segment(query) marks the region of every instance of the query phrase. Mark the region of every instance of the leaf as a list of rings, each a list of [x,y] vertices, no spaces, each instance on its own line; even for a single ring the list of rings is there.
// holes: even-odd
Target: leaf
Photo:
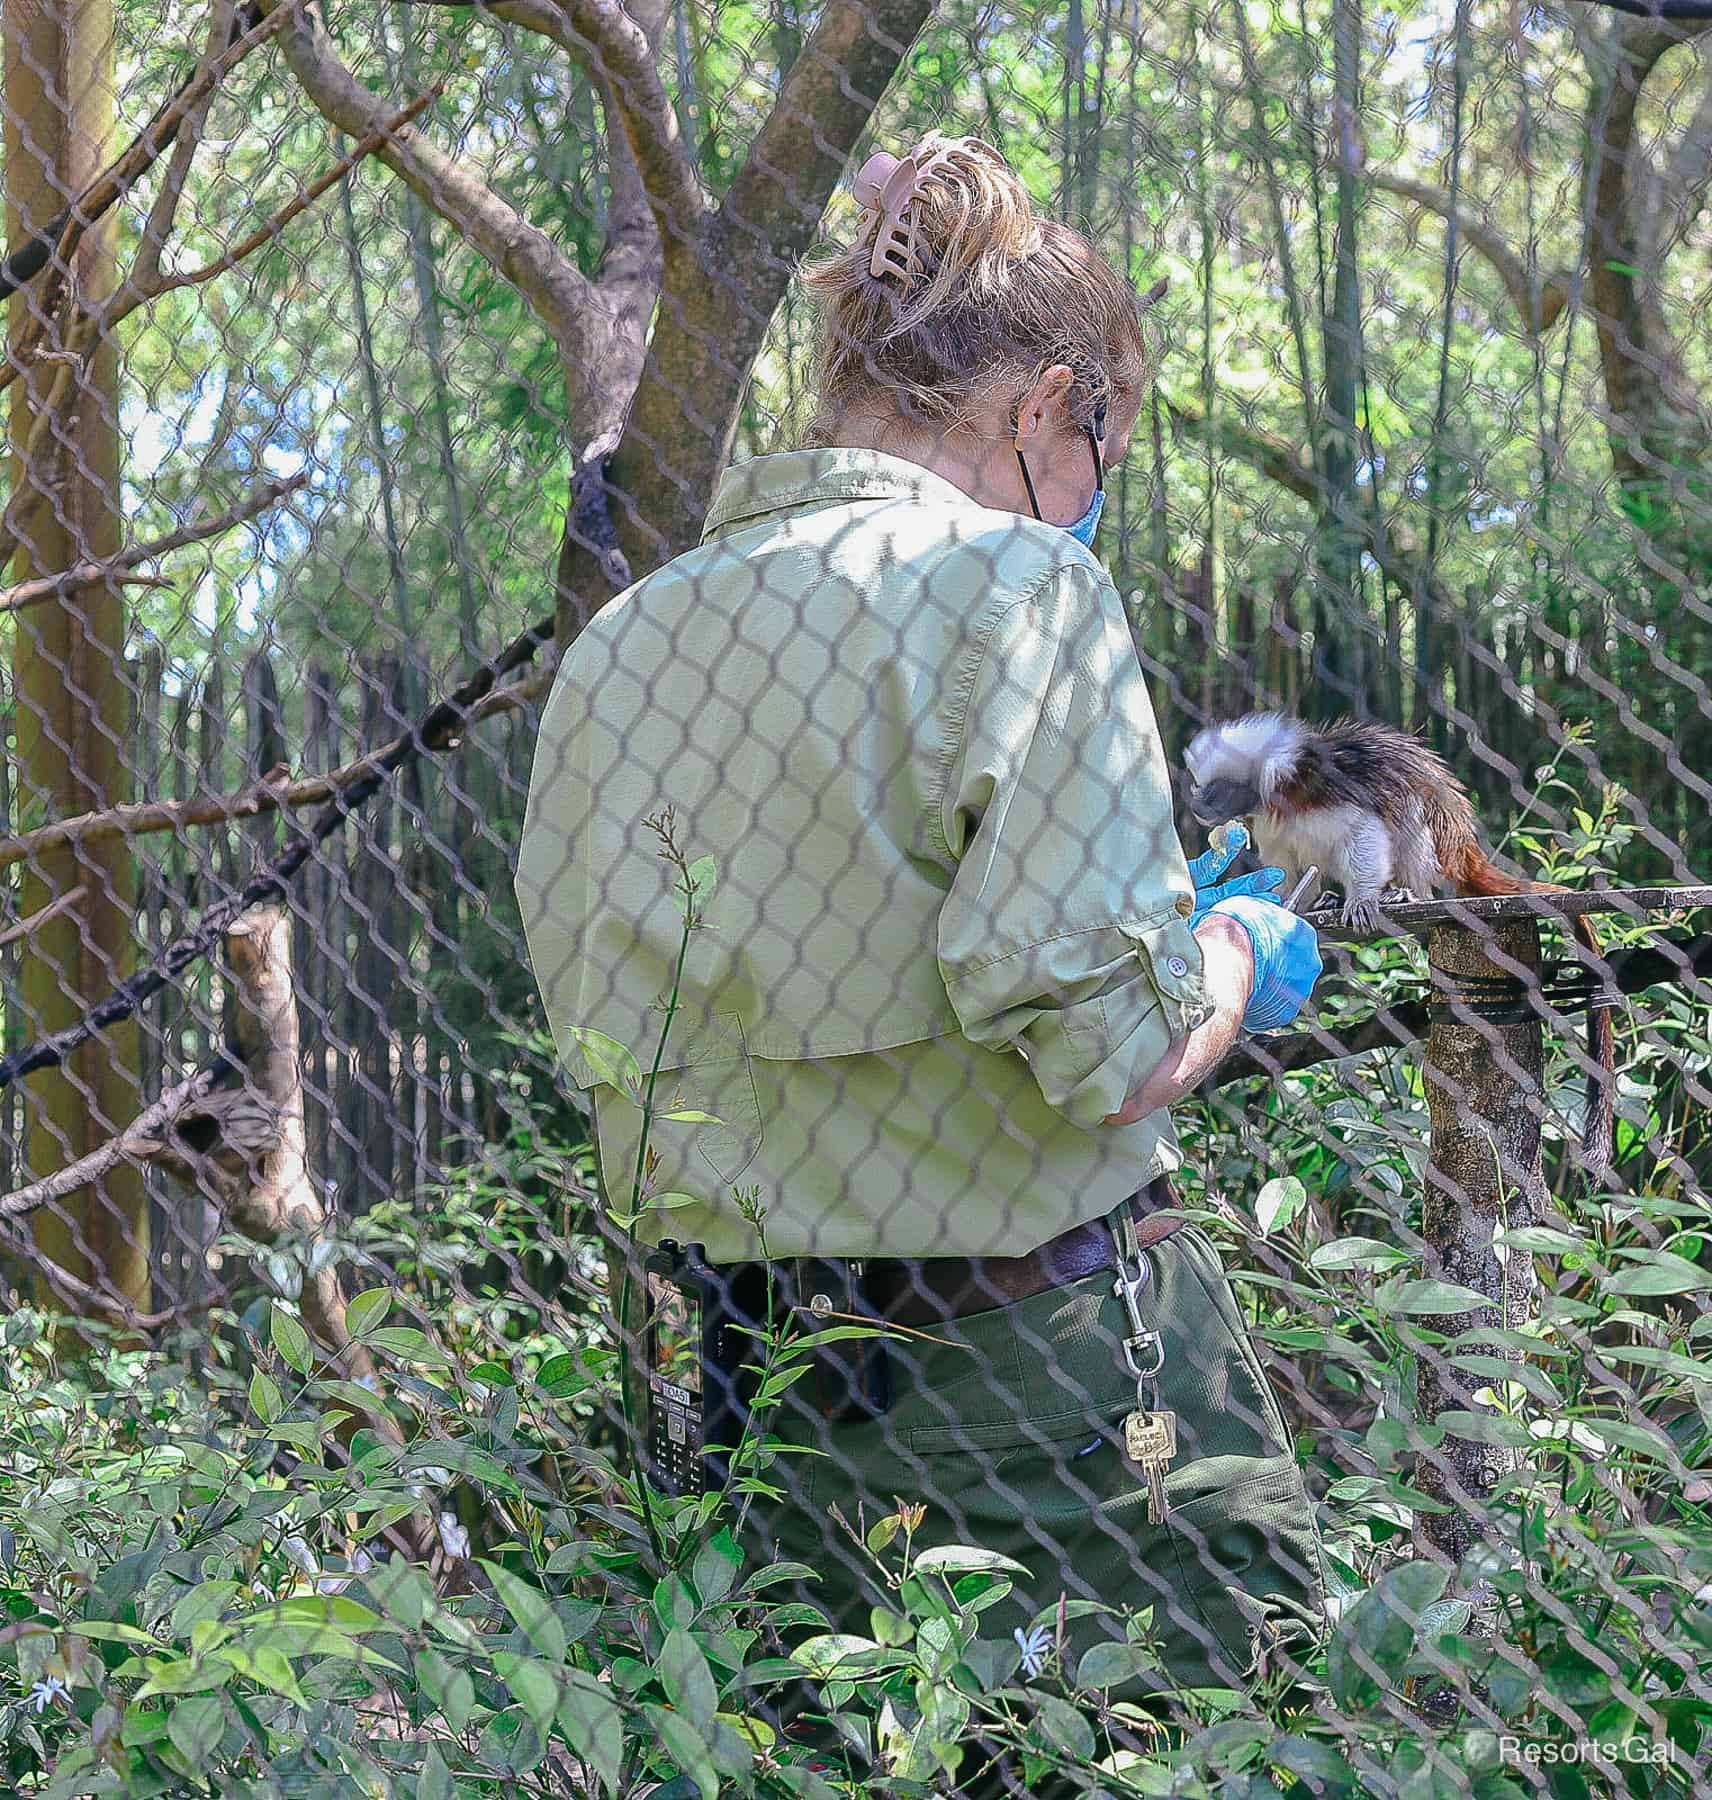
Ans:
[[[158,1647],[155,1640],[148,1632],[122,1622],[97,1620],[72,1622],[67,1628],[74,1635],[97,1640],[130,1643],[154,1649]],[[47,1632],[50,1628],[43,1626],[42,1631]]]
[[[944,1574],[974,1571],[1005,1571],[1027,1576],[1029,1572],[1024,1566],[1012,1559],[989,1550],[967,1546],[954,1545],[928,1548],[917,1554],[911,1563],[914,1574]]]
[[[699,1727],[705,1727],[718,1709],[718,1693],[704,1653],[688,1630],[680,1626],[669,1632],[659,1658],[658,1668],[661,1681],[674,1705]]]
[[[653,1195],[644,1203],[643,1211],[648,1212],[672,1211],[705,1204],[703,1197],[683,1192],[666,1192]]]
[[[881,1518],[870,1529],[865,1539],[867,1550],[877,1555],[884,1551],[893,1541],[901,1528],[901,1516],[895,1513]]]
[[[414,1668],[418,1683],[432,1704],[440,1709],[453,1732],[462,1732],[471,1717],[475,1700],[474,1685],[470,1675],[433,1648],[424,1648],[414,1655]]]
[[[701,1732],[682,1716],[657,1705],[649,1705],[643,1708],[672,1764],[694,1782],[704,1800],[716,1800],[720,1784],[719,1774],[709,1755],[708,1746]]]
[[[1139,1673],[1157,1666],[1156,1658],[1140,1645],[1115,1641],[1095,1642],[1084,1654],[1076,1670],[1076,1685],[1080,1688],[1109,1688],[1131,1680]]]
[[[590,1386],[590,1378],[579,1355],[572,1352],[560,1352],[546,1358],[535,1376],[536,1385],[551,1398],[564,1398],[573,1396]]]
[[[1664,1295],[1688,1292],[1712,1287],[1712,1272],[1674,1253],[1662,1251],[1647,1251],[1645,1262],[1617,1271],[1600,1284],[1607,1293],[1635,1295]]]
[[[281,1650],[265,1644],[254,1647],[228,1643],[213,1653],[239,1673],[262,1685],[280,1693],[302,1706],[310,1704],[298,1683],[290,1662]]]
[[[384,1627],[388,1622],[369,1607],[343,1594],[314,1594],[293,1596],[270,1604],[262,1611],[243,1621],[243,1625],[303,1622],[337,1628],[344,1632],[365,1632]]]
[[[672,1121],[720,1125],[725,1122],[717,1116],[706,1112],[692,1109],[682,1109],[662,1113],[659,1117]]]
[[[430,1743],[424,1755],[422,1770],[415,1789],[416,1800],[456,1800],[456,1791],[448,1768],[438,1748]]]
[[[641,1086],[642,1074],[640,1064],[633,1053],[616,1039],[590,1028],[571,1026],[569,1036],[577,1044],[598,1080],[625,1094]]]
[[[283,1410],[283,1398],[280,1388],[264,1371],[257,1369],[252,1376],[249,1388],[249,1405],[265,1426],[271,1426]]]
[[[1037,1703],[1037,1722],[1049,1744],[1081,1763],[1092,1759],[1095,1749],[1095,1740],[1092,1725],[1079,1709],[1055,1695],[1040,1694]]]
[[[1267,1181],[1260,1190],[1255,1203],[1256,1216],[1262,1233],[1267,1236],[1288,1225],[1307,1203],[1307,1189],[1300,1179],[1294,1176],[1284,1176]]]
[[[559,1684],[556,1671],[540,1660],[516,1656],[506,1652],[496,1652],[493,1659],[495,1671],[518,1701],[543,1741],[548,1737],[557,1711],[559,1696]]]
[[[610,1690],[582,1672],[573,1670],[566,1673],[566,1686],[559,1703],[559,1721],[570,1749],[593,1770],[609,1794],[617,1791],[623,1755],[623,1715]]]
[[[173,1709],[168,1720],[168,1736],[194,1772],[200,1770],[218,1745],[225,1729],[226,1717],[223,1702],[213,1695],[180,1700]]]
[[[1557,1229],[1543,1226],[1501,1228],[1493,1234],[1493,1244],[1525,1251],[1552,1254],[1571,1254],[1585,1251],[1587,1247],[1585,1240]]]
[[[839,1676],[847,1677],[871,1672],[875,1669],[900,1664],[908,1659],[899,1652],[883,1646],[871,1639],[849,1634],[823,1634],[807,1639],[792,1650],[791,1658],[815,1679],[826,1680]]]
[[[686,895],[683,885],[679,884],[674,890],[678,901],[680,911],[688,918],[688,906],[693,906],[696,916],[702,916],[717,886],[717,866],[713,856],[705,855],[688,863],[687,874],[690,893]]]
[[[370,1330],[367,1339],[369,1344],[399,1358],[430,1362],[445,1362],[450,1360],[444,1351],[433,1344],[422,1330],[408,1327],[381,1327]]]
[[[700,1548],[692,1564],[691,1581],[703,1604],[711,1606],[725,1599],[733,1589],[741,1566],[741,1558],[729,1530],[725,1529]]]
[[[380,1324],[390,1307],[392,1297],[388,1288],[376,1287],[360,1293],[348,1302],[346,1312],[347,1329],[353,1338],[359,1338],[368,1330]]]
[[[556,1666],[565,1662],[567,1644],[564,1627],[553,1610],[548,1596],[499,1564],[483,1559],[481,1564],[510,1615],[539,1653]]]
[[[1372,1590],[1361,1596],[1342,1618],[1327,1656],[1327,1677],[1335,1698],[1345,1707],[1367,1707],[1379,1698],[1381,1687],[1368,1665],[1390,1680],[1399,1676],[1416,1643],[1416,1620],[1440,1598],[1449,1579],[1448,1569],[1423,1561],[1409,1561],[1389,1571]]]
[[[1404,1283],[1395,1293],[1380,1298],[1385,1311],[1413,1315],[1434,1315],[1458,1313],[1497,1306],[1494,1298],[1464,1285],[1433,1280],[1416,1280]]]
[[[433,1589],[425,1576],[396,1553],[389,1561],[370,1570],[364,1581],[386,1618],[397,1628],[409,1631],[418,1629],[424,1622],[433,1599]]]
[[[1395,1246],[1366,1237],[1349,1237],[1317,1247],[1309,1257],[1309,1266],[1319,1272],[1329,1272],[1350,1269],[1375,1270],[1389,1268],[1411,1260],[1408,1253]]]
[[[270,1314],[270,1339],[274,1348],[288,1365],[300,1373],[309,1374],[312,1362],[311,1344],[307,1332],[297,1319],[285,1311],[277,1302],[273,1302]]]

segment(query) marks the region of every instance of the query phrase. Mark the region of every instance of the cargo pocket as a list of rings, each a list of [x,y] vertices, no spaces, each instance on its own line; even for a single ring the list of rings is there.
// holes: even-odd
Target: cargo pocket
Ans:
[[[1277,1453],[1293,1455],[1294,1438],[1274,1387],[1263,1366],[1221,1258],[1211,1239],[1198,1226],[1184,1225],[1173,1235],[1180,1240],[1187,1239],[1196,1251],[1197,1275],[1218,1315],[1235,1344],[1244,1368],[1252,1379],[1260,1416],[1274,1437]]]
[[[1322,1637],[1326,1628],[1326,1585],[1312,1506],[1293,1457],[1280,1457],[1233,1485],[1216,1487],[1193,1499],[1173,1504],[1165,1520],[1177,1563],[1180,1592],[1224,1651],[1224,1668],[1208,1658],[1207,1678],[1213,1685],[1237,1685],[1255,1675],[1257,1663],[1281,1648],[1301,1657]]]

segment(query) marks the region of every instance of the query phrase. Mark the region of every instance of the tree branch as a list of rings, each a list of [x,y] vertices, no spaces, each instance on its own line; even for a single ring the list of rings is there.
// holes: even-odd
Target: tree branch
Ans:
[[[1457,228],[1466,241],[1486,259],[1500,277],[1530,335],[1539,335],[1550,329],[1566,306],[1573,274],[1562,270],[1546,279],[1537,295],[1531,292],[1525,260],[1492,227],[1461,209],[1456,209]],[[1385,170],[1370,173],[1372,184],[1411,201],[1448,221],[1452,215],[1448,195],[1428,185]]]
[[[132,144],[29,243],[9,256],[0,268],[0,298],[7,296],[43,270],[56,256],[62,268],[80,237],[106,213],[173,143],[180,129],[204,97],[245,57],[281,30],[304,0],[277,0],[271,14],[248,26],[219,57],[204,62],[162,105]],[[236,20],[241,24],[255,17],[247,8]]]
[[[0,1219],[16,1219],[92,1185],[122,1161],[151,1161],[173,1124],[212,1094],[222,1077],[221,1069],[200,1069],[170,1089],[136,1116],[122,1131],[90,1153],[37,1181],[0,1197]]]
[[[1237,410],[1234,401],[1219,408],[1216,424],[1210,426],[1205,417],[1192,409],[1167,401],[1167,410],[1175,426],[1210,441],[1222,453],[1251,466],[1317,510],[1325,505],[1324,487],[1295,446],[1281,436],[1239,425],[1231,415]],[[1365,509],[1350,518],[1350,525],[1386,576],[1410,592],[1428,594],[1437,606],[1450,607],[1450,599],[1436,575],[1430,575],[1422,558],[1417,558],[1383,519],[1375,520]]]
[[[60,1066],[75,1050],[115,1023],[134,1014],[143,1003],[183,969],[207,956],[237,918],[250,908],[281,895],[319,843],[340,827],[397,769],[425,748],[446,748],[459,741],[469,719],[494,692],[497,679],[531,660],[554,636],[554,621],[546,618],[520,633],[505,649],[467,674],[450,695],[427,708],[410,729],[384,750],[364,757],[362,772],[335,793],[326,809],[305,829],[297,831],[276,858],[203,913],[195,927],[161,950],[143,952],[144,965],[71,1024],[0,1057],[0,1089],[41,1068]],[[45,830],[66,830],[66,822]]]
[[[1663,203],[1674,208],[1675,217],[1668,230],[1659,233],[1655,255],[1660,271],[1671,254],[1684,243],[1705,205],[1708,183],[1712,178],[1712,72],[1709,76],[1702,96],[1670,159],[1661,196]]]
[[[127,550],[109,561],[80,563],[69,570],[36,578],[0,590],[0,613],[11,612],[87,585],[120,578],[143,563],[193,543],[217,536],[274,505],[279,499],[305,486],[311,477],[305,473],[269,485],[255,495],[213,519],[189,525],[165,537]]]
[[[315,181],[265,223],[216,260],[196,270],[163,278],[149,297],[209,281],[277,238],[281,230],[368,156],[376,154],[408,124],[444,93],[445,83],[441,82],[373,129]]]
[[[212,86],[185,112],[168,167],[143,226],[141,246],[130,278],[146,286],[158,281],[160,260],[175,228],[177,213],[216,90]],[[218,60],[224,46],[232,40],[236,21],[234,0],[212,0],[207,42],[201,67],[205,68]]]
[[[491,8],[495,15],[548,37],[577,61],[601,87],[607,105],[616,110],[668,258],[694,246],[710,214],[711,202],[680,134],[676,112],[665,86],[650,34],[614,0],[502,0]]]
[[[412,734],[406,732],[331,772],[287,780],[283,763],[231,794],[133,802],[56,821],[0,842],[0,870],[62,847],[230,822],[322,803],[375,773],[409,744]],[[454,749],[466,730],[490,716],[519,708],[539,698],[551,685],[553,670],[549,668],[490,692],[468,710],[462,723],[421,746],[435,752]]]
[[[520,291],[554,338],[567,368],[567,377],[597,366],[599,300],[591,284],[545,232],[534,226],[494,190],[432,144],[414,128],[407,127],[390,136],[376,153],[425,203],[454,227],[465,241]],[[339,59],[319,18],[293,15],[280,32],[281,51],[313,106],[354,141],[366,138],[384,125],[388,109]],[[260,0],[273,16],[294,6],[298,0]]]
[[[808,246],[846,162],[901,61],[933,13],[933,0],[831,0],[781,87],[778,100],[759,131],[719,210],[719,219],[738,258],[725,274],[733,292],[770,316],[778,300],[780,267],[790,273]]]

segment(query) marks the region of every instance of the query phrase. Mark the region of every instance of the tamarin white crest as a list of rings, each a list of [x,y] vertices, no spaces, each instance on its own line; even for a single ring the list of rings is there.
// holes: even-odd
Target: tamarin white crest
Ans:
[[[1310,864],[1341,891],[1343,921],[1363,930],[1377,925],[1381,902],[1429,897],[1445,889],[1467,897],[1559,890],[1552,884],[1516,878],[1494,865],[1480,844],[1472,803],[1458,778],[1435,752],[1407,732],[1369,721],[1341,720],[1319,728],[1282,713],[1264,712],[1205,727],[1190,742],[1184,757],[1192,780],[1189,809],[1205,825],[1246,817],[1260,859],[1285,868],[1287,890]],[[1611,1014],[1602,1007],[1588,1011],[1588,1056],[1598,1069],[1590,1075],[1582,1154],[1590,1169],[1603,1174],[1611,1156],[1614,1053]],[[1601,946],[1588,919],[1573,920],[1576,936],[1598,959]]]

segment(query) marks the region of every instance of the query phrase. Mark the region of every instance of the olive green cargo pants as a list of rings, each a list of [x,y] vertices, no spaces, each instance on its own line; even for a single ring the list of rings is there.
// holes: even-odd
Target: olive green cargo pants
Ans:
[[[1316,1526],[1282,1413],[1254,1350],[1220,1259],[1205,1233],[1186,1224],[1141,1254],[1149,1273],[1138,1297],[1143,1321],[1164,1339],[1157,1403],[1177,1413],[1178,1451],[1164,1481],[1169,1508],[1164,1524],[1149,1523],[1147,1484],[1122,1454],[1122,1422],[1138,1398],[1121,1349],[1131,1327],[1111,1270],[932,1329],[950,1346],[889,1338],[896,1399],[882,1419],[831,1425],[812,1413],[815,1379],[799,1382],[774,1426],[782,1441],[821,1447],[828,1455],[783,1454],[770,1474],[789,1496],[755,1518],[781,1556],[809,1564],[822,1578],[804,1591],[831,1614],[835,1628],[868,1635],[870,1606],[883,1597],[871,1564],[831,1516],[834,1507],[862,1531],[906,1501],[928,1506],[916,1545],[963,1543],[1004,1554],[1030,1570],[1006,1602],[982,1614],[982,1636],[1007,1636],[1064,1595],[1121,1608],[1151,1607],[1169,1678],[1181,1686],[1242,1687],[1270,1646],[1299,1657],[1324,1630],[1325,1578]],[[1119,1622],[1097,1612],[1068,1621],[1067,1660],[1071,1674],[1090,1645],[1122,1634]],[[1169,1684],[1146,1675],[1119,1691],[1133,1699]]]

